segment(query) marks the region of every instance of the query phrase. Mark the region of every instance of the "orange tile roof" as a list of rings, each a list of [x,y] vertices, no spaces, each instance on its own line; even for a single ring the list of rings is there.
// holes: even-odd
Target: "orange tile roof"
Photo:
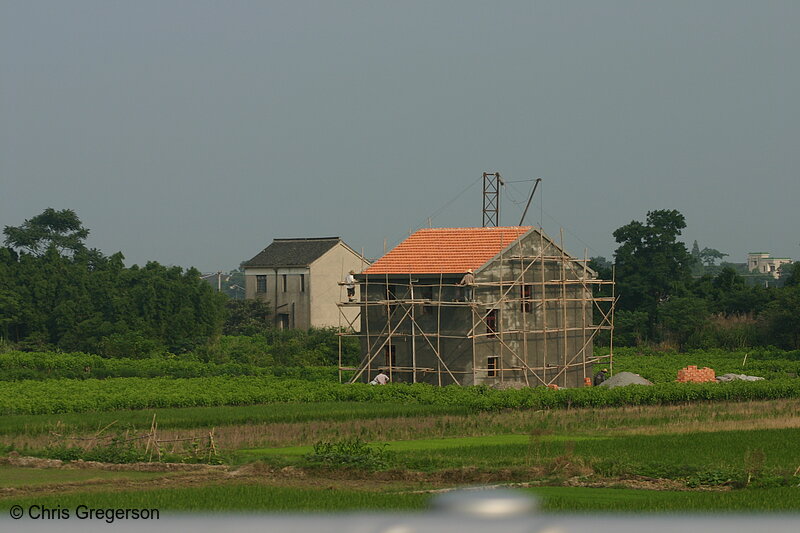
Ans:
[[[380,259],[363,273],[367,274],[419,274],[462,273],[470,269],[478,269],[519,237],[530,230],[532,226],[516,227],[440,228],[424,229],[417,231]]]

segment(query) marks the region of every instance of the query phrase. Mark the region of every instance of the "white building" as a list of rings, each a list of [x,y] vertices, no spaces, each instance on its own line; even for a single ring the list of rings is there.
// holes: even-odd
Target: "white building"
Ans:
[[[766,274],[770,275],[776,279],[779,279],[781,266],[785,264],[791,264],[792,260],[789,258],[777,258],[771,257],[769,253],[761,252],[753,252],[748,253],[747,262],[747,267],[750,272],[756,271],[761,274]]]
[[[347,326],[347,322],[341,325],[337,303],[347,299],[341,283],[350,270],[360,273],[370,263],[338,237],[316,238],[275,239],[270,245],[244,264],[246,298],[270,302],[276,327],[284,329]],[[344,319],[353,323],[358,315],[358,309],[348,309]]]

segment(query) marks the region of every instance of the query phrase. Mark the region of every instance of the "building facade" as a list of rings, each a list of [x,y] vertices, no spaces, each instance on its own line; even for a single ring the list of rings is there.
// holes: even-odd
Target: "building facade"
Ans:
[[[761,274],[765,274],[770,275],[776,279],[780,279],[780,271],[782,266],[786,264],[791,264],[792,260],[788,258],[773,258],[769,253],[761,252],[750,252],[747,257],[747,269],[751,272],[755,271]]]
[[[358,313],[354,310],[347,310],[342,316],[336,305],[347,298],[342,282],[349,271],[361,272],[369,263],[359,254],[337,237],[317,238],[276,239],[266,248],[243,265],[245,276],[245,298],[269,302],[275,326],[284,329],[306,329],[310,327],[339,327],[342,319],[353,321]]]
[[[603,309],[591,288],[602,282],[583,262],[572,258],[541,231],[533,227],[430,228],[416,232],[358,276],[361,288],[360,315],[363,359],[352,380],[370,380],[379,370],[388,373],[393,381],[431,383],[435,384],[531,386],[548,385],[574,387],[583,385],[585,378],[592,376],[592,365],[600,360],[592,354],[593,340],[599,330],[611,328],[610,301]],[[465,287],[464,276],[471,270],[475,283]],[[597,313],[602,319],[594,322]]]

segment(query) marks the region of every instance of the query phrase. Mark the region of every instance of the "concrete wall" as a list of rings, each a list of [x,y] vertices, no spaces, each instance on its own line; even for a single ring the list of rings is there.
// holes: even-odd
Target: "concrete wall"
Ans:
[[[498,257],[476,275],[478,283],[493,283],[478,290],[479,300],[486,303],[486,308],[497,307],[501,332],[496,338],[482,337],[476,347],[478,366],[485,368],[489,356],[499,356],[502,368],[525,367],[538,368],[537,373],[547,382],[554,380],[559,386],[574,387],[583,385],[584,368],[565,369],[568,365],[582,362],[584,353],[589,358],[592,353],[591,332],[584,326],[591,326],[593,317],[590,289],[576,283],[557,284],[549,283],[558,280],[579,280],[584,274],[582,265],[567,258],[563,263],[559,248],[535,233],[506,252],[503,258]],[[524,371],[503,372],[502,380],[525,382]],[[497,380],[481,372],[485,376],[477,381],[489,383]],[[499,307],[493,304],[501,299],[501,290],[506,300]],[[531,258],[540,256],[545,258],[530,266]],[[524,286],[530,293],[530,298],[523,300]],[[587,376],[591,376],[591,368],[586,368]],[[528,382],[537,381],[529,375]]]
[[[343,281],[350,270],[360,273],[366,266],[361,257],[346,246],[340,242],[311,264],[311,290],[310,294],[311,314],[311,325],[317,327],[338,327],[340,323],[339,309],[336,303],[347,301],[346,288],[338,284]],[[352,321],[357,317],[359,311],[357,307],[345,308],[341,309],[345,317]],[[342,327],[348,326],[344,318],[342,318]],[[360,328],[357,320],[355,321],[356,331]],[[358,286],[356,286],[356,297],[359,297]]]
[[[453,301],[463,298],[461,289],[454,286],[462,276],[448,276],[443,278],[440,294],[439,277],[415,280],[414,300],[424,300],[428,294],[431,302],[440,300],[450,302],[450,306],[421,303],[417,304],[373,305],[362,307],[361,324],[362,332],[366,333],[369,324],[369,336],[362,338],[362,353],[379,351],[372,364],[370,378],[377,374],[377,369],[387,366],[387,350],[385,344],[387,330],[398,328],[390,341],[395,351],[396,366],[411,367],[415,356],[417,368],[443,369],[450,368],[459,383],[464,384],[464,372],[468,371],[471,381],[471,339],[464,338],[471,322],[471,312],[468,305]],[[387,301],[387,285],[385,276],[379,276],[360,286],[369,302]],[[391,277],[389,286],[396,299],[410,299],[409,277]],[[414,377],[411,371],[391,369],[392,381],[413,382]],[[438,384],[438,374],[422,372],[417,373],[416,381]],[[438,327],[442,335],[462,336],[458,339],[439,338],[432,336],[426,338],[424,334],[436,333]],[[448,375],[442,377],[442,385],[453,384],[454,379]],[[438,347],[444,361],[443,367],[435,354],[434,347]],[[413,327],[416,335],[410,336]]]
[[[418,368],[444,369],[433,348],[438,347],[445,365],[462,385],[508,382],[537,385],[542,383],[523,368],[527,365],[547,382],[555,381],[559,386],[574,387],[582,386],[584,375],[591,376],[591,368],[566,368],[565,364],[583,361],[581,350],[588,358],[592,355],[591,331],[585,328],[593,323],[591,296],[582,284],[547,284],[553,280],[578,279],[583,275],[582,265],[568,260],[562,263],[559,249],[533,232],[525,241],[505,255],[503,261],[498,257],[476,273],[475,303],[474,312],[483,317],[493,309],[497,317],[496,336],[489,336],[485,324],[473,317],[473,306],[454,301],[462,298],[461,289],[453,286],[460,280],[460,275],[443,277],[440,297],[438,277],[414,276],[414,300],[432,293],[432,300],[446,302],[442,305],[400,303],[393,306],[370,306],[362,315],[362,329],[365,333],[368,319],[370,336],[362,341],[364,354],[370,347],[373,354],[384,342],[387,336],[380,331],[389,324],[394,328],[400,323],[392,339],[397,367],[411,367],[414,359]],[[370,301],[386,300],[386,277],[376,277],[369,282],[366,294]],[[408,275],[389,277],[397,299],[410,299]],[[393,380],[409,382],[415,380],[412,371],[392,369]],[[387,365],[385,346],[373,361],[371,378],[377,373],[377,368]],[[417,372],[416,380],[438,384],[439,376],[436,372]],[[491,377],[488,367],[489,357],[497,357],[499,370],[496,375]],[[542,246],[545,256],[553,256],[526,268],[539,253]],[[442,375],[442,385],[455,382],[450,375]],[[476,324],[474,341],[468,337],[474,319]],[[527,286],[531,297],[523,302],[523,286]],[[441,337],[425,337],[424,333],[436,333],[438,326]],[[509,259],[509,256],[520,256],[527,259]],[[473,364],[478,370],[473,381]],[[573,331],[563,332],[565,326]]]
[[[311,277],[309,268],[279,268],[275,269],[262,267],[256,268],[245,268],[245,298],[270,302],[273,324],[280,327],[307,329],[311,324],[310,285]],[[266,276],[266,292],[257,292],[257,278],[260,274]]]

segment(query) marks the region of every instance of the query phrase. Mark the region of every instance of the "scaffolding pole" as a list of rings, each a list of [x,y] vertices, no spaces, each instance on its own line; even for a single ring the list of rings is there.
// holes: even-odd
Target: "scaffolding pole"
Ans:
[[[427,381],[442,386],[446,379],[461,385],[459,377],[471,374],[472,384],[513,381],[526,386],[545,385],[578,386],[574,381],[591,377],[592,365],[606,360],[613,369],[613,332],[616,301],[614,272],[610,281],[591,279],[586,250],[583,259],[574,259],[564,251],[562,229],[559,245],[539,231],[539,242],[518,240],[510,252],[499,254],[491,263],[497,269],[495,278],[486,277],[474,284],[472,301],[457,297],[459,284],[445,281],[445,272],[416,279],[414,274],[396,275],[382,274],[380,278],[365,275],[360,283],[360,301],[356,303],[340,302],[339,336],[360,337],[365,354],[356,368],[343,367],[343,338],[339,339],[339,377],[342,382],[344,370],[356,370],[350,382],[358,381],[366,373],[367,381],[371,378],[376,358],[385,351],[385,365],[378,365],[394,381],[410,378],[411,382]],[[472,368],[452,368],[445,362],[444,347],[459,353],[468,342]],[[444,311],[458,312],[458,307],[468,310],[469,322],[462,332],[452,330],[452,321],[443,322]],[[609,355],[595,356],[589,349],[599,331],[611,330]],[[612,285],[611,297],[595,296],[593,288]],[[344,309],[358,305],[360,312],[353,319],[343,315]],[[380,331],[376,331],[374,311],[382,308],[387,316],[377,322]],[[403,344],[404,362],[398,361],[397,350]],[[495,357],[494,362],[484,361],[480,357]],[[562,340],[551,347],[549,340]],[[490,314],[495,314],[492,322],[487,321]],[[360,332],[354,324],[360,320]]]

